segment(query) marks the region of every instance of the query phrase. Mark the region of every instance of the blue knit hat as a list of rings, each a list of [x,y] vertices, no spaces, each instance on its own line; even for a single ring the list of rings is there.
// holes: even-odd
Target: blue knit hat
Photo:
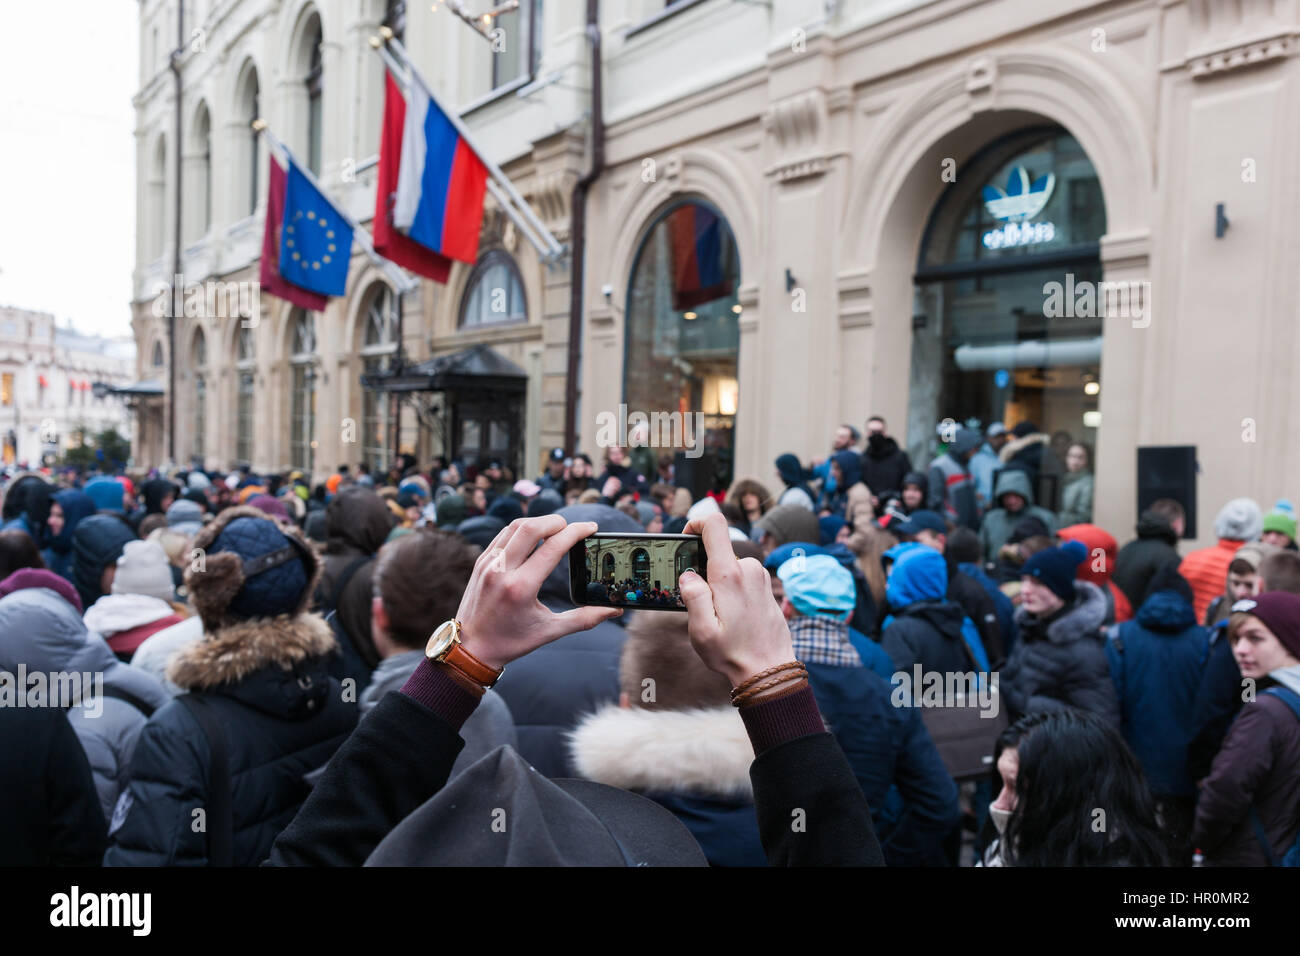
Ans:
[[[1036,553],[1025,562],[1022,571],[1022,576],[1034,577],[1065,602],[1071,600],[1074,594],[1074,581],[1078,567],[1088,556],[1087,548],[1079,541],[1070,541],[1059,547],[1045,549]]]

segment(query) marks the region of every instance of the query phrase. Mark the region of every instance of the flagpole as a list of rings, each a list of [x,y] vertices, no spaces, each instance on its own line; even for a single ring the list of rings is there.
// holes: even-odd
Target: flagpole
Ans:
[[[536,215],[532,208],[501,169],[477,146],[472,135],[455,111],[448,110],[418,72],[402,44],[388,27],[381,27],[377,37],[372,38],[371,45],[383,58],[389,70],[404,87],[407,81],[394,54],[406,68],[412,81],[420,84],[423,91],[439,108],[479,158],[498,187],[512,202],[503,204],[503,209],[548,261],[559,259],[566,251]],[[493,194],[501,201],[502,197],[494,189]],[[531,230],[520,219],[525,217]]]
[[[331,206],[352,229],[354,239],[372,261],[389,279],[397,288],[398,293],[412,292],[419,288],[419,281],[410,277],[394,263],[379,255],[376,251],[367,232],[343,210],[331,201]],[[300,163],[286,144],[271,132],[266,121],[259,118],[253,121],[252,126],[257,132],[266,137],[271,146],[282,154],[297,167],[299,171],[322,196],[329,196],[309,168]]]

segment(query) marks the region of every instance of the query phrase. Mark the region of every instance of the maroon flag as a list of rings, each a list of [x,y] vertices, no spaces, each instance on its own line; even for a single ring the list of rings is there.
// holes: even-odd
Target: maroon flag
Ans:
[[[282,276],[279,267],[280,233],[284,212],[287,176],[286,172],[272,155],[269,162],[269,177],[268,198],[259,277],[262,290],[308,310],[323,311],[328,303],[328,297],[294,285]]]

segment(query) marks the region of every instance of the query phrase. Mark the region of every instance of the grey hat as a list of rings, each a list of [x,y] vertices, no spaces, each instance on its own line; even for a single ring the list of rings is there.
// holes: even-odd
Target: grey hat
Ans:
[[[184,534],[192,535],[198,533],[203,527],[203,512],[198,503],[189,499],[181,498],[173,502],[168,508],[166,514],[167,526]]]
[[[1215,521],[1215,532],[1217,537],[1232,540],[1253,541],[1259,538],[1263,529],[1263,516],[1259,505],[1251,499],[1242,497],[1232,500],[1225,504],[1218,514]]]
[[[1001,421],[991,423],[986,429],[985,433],[986,437],[995,437],[1006,433],[1007,429]]]
[[[586,780],[546,778],[509,746],[500,746],[472,764],[390,831],[366,861],[366,866],[706,866],[708,861],[690,832],[671,812],[653,801],[632,792]]]

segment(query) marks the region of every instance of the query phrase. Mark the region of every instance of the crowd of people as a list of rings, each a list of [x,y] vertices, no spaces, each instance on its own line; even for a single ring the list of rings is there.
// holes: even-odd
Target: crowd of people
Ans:
[[[776,458],[772,482],[746,477],[697,499],[674,482],[673,459],[642,447],[605,449],[599,474],[589,457],[552,449],[541,476],[516,479],[500,461],[419,463],[404,455],[387,475],[343,467],[314,487],[308,475],[180,470],[146,476],[20,473],[4,487],[0,560],[0,690],[14,699],[16,674],[85,674],[94,679],[61,706],[0,706],[3,779],[26,781],[0,793],[0,862],[15,864],[196,865],[529,864],[1242,865],[1297,864],[1300,823],[1300,555],[1292,506],[1233,499],[1217,515],[1215,545],[1179,553],[1186,518],[1178,501],[1154,501],[1125,544],[1093,522],[1089,449],[1026,425],[956,429],[923,471],[875,419],[836,430],[826,459]],[[593,532],[702,533],[708,580],[690,570],[675,582],[590,582],[586,607],[571,603],[568,549]],[[925,701],[901,676],[968,674],[991,712],[977,724],[989,764],[964,765],[938,716],[962,703]],[[681,603],[686,615],[645,609]]]

